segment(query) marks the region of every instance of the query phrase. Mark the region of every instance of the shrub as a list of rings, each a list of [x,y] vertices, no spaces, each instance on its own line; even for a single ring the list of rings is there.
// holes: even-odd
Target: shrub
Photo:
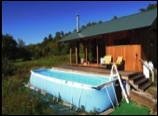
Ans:
[[[7,58],[2,58],[2,77],[6,76],[10,76],[13,75],[16,70],[17,69],[15,65],[10,62]]]

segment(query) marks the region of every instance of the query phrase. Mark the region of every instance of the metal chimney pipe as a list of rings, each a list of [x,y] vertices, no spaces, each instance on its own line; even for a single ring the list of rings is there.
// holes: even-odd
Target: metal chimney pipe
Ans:
[[[77,28],[76,29],[78,33],[79,31],[79,14],[77,14],[76,17],[76,24]]]

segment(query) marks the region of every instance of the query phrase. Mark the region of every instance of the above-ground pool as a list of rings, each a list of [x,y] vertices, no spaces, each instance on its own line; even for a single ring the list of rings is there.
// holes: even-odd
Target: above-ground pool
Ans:
[[[58,97],[60,96],[62,100],[67,102],[77,107],[78,108],[83,108],[84,105],[85,110],[88,112],[92,111],[101,112],[115,105],[116,101],[116,96],[115,92],[114,85],[116,79],[109,79],[112,77],[105,76],[103,75],[91,74],[80,72],[68,70],[62,70],[54,68],[55,69],[49,69],[33,70],[31,71],[30,84],[33,86],[37,87],[37,88],[45,91],[54,96]]]

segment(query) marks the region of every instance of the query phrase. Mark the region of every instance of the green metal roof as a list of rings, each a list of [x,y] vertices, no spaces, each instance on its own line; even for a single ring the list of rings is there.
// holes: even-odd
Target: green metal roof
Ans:
[[[85,38],[102,34],[107,34],[109,33],[122,31],[127,30],[136,29],[140,28],[147,27],[151,26],[157,18],[157,9],[153,9],[155,10],[152,10],[144,12],[131,15],[122,17],[117,19],[112,20],[105,22],[99,24],[93,25],[82,30],[81,29],[79,33],[75,32],[67,36],[60,40],[60,42],[69,41],[77,39]]]

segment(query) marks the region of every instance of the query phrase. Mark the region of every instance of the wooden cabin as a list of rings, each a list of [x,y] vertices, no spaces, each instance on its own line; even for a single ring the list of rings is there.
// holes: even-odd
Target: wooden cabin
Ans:
[[[151,61],[153,62],[155,67],[157,67],[157,17],[157,9],[156,9],[148,11],[139,13],[127,16],[122,17],[94,25],[87,27],[84,29],[80,29],[79,32],[75,32],[67,36],[60,40],[60,42],[70,42],[71,45],[70,50],[70,64],[77,64],[77,65],[81,63],[80,61],[81,57],[79,53],[80,53],[80,46],[83,45],[84,47],[84,52],[85,64],[95,64],[96,66],[100,66],[100,58],[104,57],[106,55],[110,55],[112,56],[112,60],[115,61],[118,56],[122,56],[123,57],[124,65],[124,70],[127,71],[138,71],[142,72],[143,68],[143,65],[139,58],[144,60]],[[90,50],[91,52],[91,57],[90,59],[89,52]]]

